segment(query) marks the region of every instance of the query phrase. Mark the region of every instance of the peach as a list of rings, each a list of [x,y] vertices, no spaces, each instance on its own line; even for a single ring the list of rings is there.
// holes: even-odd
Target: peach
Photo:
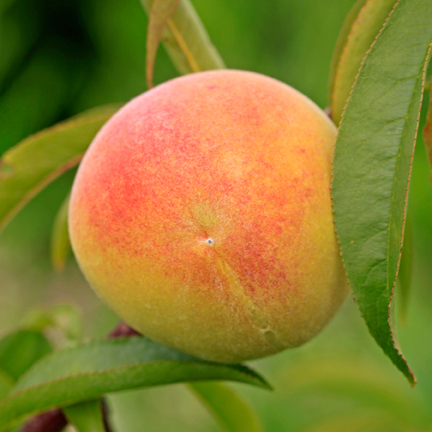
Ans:
[[[79,169],[72,191],[69,219],[71,241],[80,267],[99,296],[130,325],[155,341],[208,360],[224,362],[237,362],[269,355],[289,347],[299,346],[316,335],[338,310],[347,294],[347,283],[334,228],[330,191],[333,149],[337,130],[322,110],[301,93],[276,80],[251,72],[224,70],[194,74],[172,80],[137,97],[121,109],[100,131],[89,148]]]

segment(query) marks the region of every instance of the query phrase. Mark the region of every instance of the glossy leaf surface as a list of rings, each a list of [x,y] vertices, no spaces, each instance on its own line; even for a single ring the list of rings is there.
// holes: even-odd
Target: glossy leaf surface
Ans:
[[[416,380],[397,347],[390,325],[389,308],[399,263],[403,234],[408,186],[423,89],[425,67],[432,37],[432,3],[427,0],[400,0],[387,21],[385,26],[366,57],[355,84],[341,123],[335,150],[333,191],[336,228],[350,284],[361,312],[371,333],[383,350],[412,383]]]

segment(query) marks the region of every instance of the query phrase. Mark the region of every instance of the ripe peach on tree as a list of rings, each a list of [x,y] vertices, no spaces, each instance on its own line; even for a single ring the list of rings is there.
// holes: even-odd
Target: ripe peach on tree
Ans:
[[[336,128],[318,107],[292,88],[259,74],[236,71],[207,72],[171,81],[135,99],[112,118],[100,132],[82,163],[72,195],[70,225],[76,256],[93,287],[129,324],[155,340],[140,336],[123,322],[103,340],[81,341],[81,320],[77,311],[69,306],[31,313],[23,327],[0,338],[0,431],[9,430],[31,417],[23,430],[60,432],[68,422],[82,432],[98,423],[100,431],[111,428],[102,399],[106,393],[186,381],[228,430],[258,432],[262,430],[252,410],[228,388],[211,380],[232,380],[268,389],[266,381],[248,366],[226,363],[255,358],[306,342],[322,328],[339,307],[347,293],[347,281],[371,335],[412,385],[417,380],[400,350],[393,328],[392,302],[397,278],[405,313],[410,283],[412,238],[405,224],[411,168],[432,38],[432,3],[428,0],[359,0],[348,16],[335,49],[330,74],[329,116],[339,128],[336,141]],[[0,231],[27,202],[64,172],[78,164],[103,124],[120,108],[116,105],[97,107],[29,137],[5,153],[0,160]],[[147,81],[150,85],[158,44],[162,40],[180,74],[225,68],[189,0],[141,0],[149,13],[147,48]],[[67,196],[56,217],[52,238],[52,258],[57,270],[64,266],[69,249]],[[64,346],[54,351],[46,327],[53,327],[64,334]],[[423,136],[431,157],[432,98]],[[390,419],[390,431],[400,418]],[[426,429],[416,421],[410,427]],[[396,397],[395,413],[402,407]]]
[[[93,142],[80,166],[72,191],[69,222],[72,245],[82,270],[98,294],[129,324],[154,340],[205,359],[231,363],[260,357],[300,345],[315,336],[337,311],[347,294],[347,284],[334,228],[330,192],[332,161],[336,129],[325,113],[306,97],[285,84],[258,74],[240,71],[212,71],[174,79],[136,98],[119,111],[102,129]]]

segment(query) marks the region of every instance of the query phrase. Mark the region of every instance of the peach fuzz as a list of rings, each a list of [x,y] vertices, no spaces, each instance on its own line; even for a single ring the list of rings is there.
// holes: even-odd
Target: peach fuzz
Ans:
[[[100,131],[89,148],[79,169],[72,191],[69,219],[71,241],[79,264],[91,285],[102,299],[130,325],[155,341],[208,360],[232,363],[257,358],[301,345],[316,335],[338,310],[347,294],[347,283],[334,230],[330,190],[333,150],[337,129],[322,110],[301,93],[276,80],[251,72],[224,70],[193,74],[167,82],[137,97],[121,109]]]

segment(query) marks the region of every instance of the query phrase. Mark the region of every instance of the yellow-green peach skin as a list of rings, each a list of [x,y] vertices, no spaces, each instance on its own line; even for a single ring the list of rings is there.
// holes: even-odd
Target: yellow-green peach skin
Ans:
[[[131,326],[156,341],[208,360],[224,362],[237,362],[269,355],[284,349],[300,345],[314,337],[332,317],[345,299],[348,289],[334,228],[330,190],[333,150],[337,130],[323,111],[301,93],[278,81],[255,73],[225,70],[193,74],[167,82],[134,99],[118,112],[100,131],[85,156],[73,186],[69,218],[71,241],[80,267],[99,296]]]

